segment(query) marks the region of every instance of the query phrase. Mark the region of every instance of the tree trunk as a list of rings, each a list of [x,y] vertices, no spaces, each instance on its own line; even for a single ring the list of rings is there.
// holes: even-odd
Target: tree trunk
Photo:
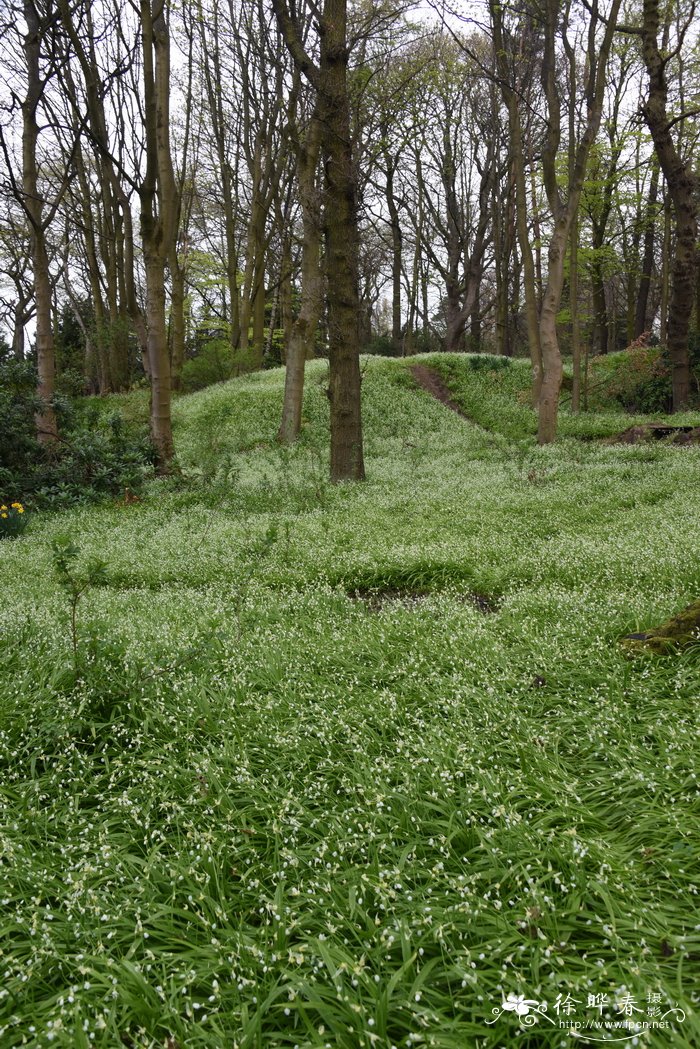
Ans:
[[[652,171],[644,223],[644,243],[642,263],[636,303],[633,338],[638,339],[642,334],[650,329],[648,314],[649,294],[654,267],[654,251],[657,216],[657,204],[659,177],[659,164],[655,161],[652,165]]]
[[[697,204],[698,180],[693,172],[690,159],[685,160],[680,156],[673,139],[667,110],[668,88],[666,69],[668,60],[658,47],[658,32],[660,24],[659,0],[643,0],[642,53],[649,80],[649,95],[641,109],[653,140],[660,167],[664,174],[672,202],[675,222],[675,249],[672,268],[671,300],[669,305],[667,342],[672,370],[673,409],[677,410],[687,405],[690,394],[690,368],[688,338],[694,295],[697,230]]]
[[[324,227],[329,339],[330,461],[330,475],[333,482],[364,479],[364,469],[361,412],[361,379],[359,363],[359,331],[357,186],[353,162],[348,85],[347,0],[325,0],[322,15],[319,20],[320,66],[316,66],[305,51],[299,23],[282,0],[272,0],[278,23],[296,65],[316,90],[324,167]]]
[[[384,148],[385,168],[385,196],[389,213],[391,237],[392,263],[392,349],[395,356],[401,355],[402,347],[401,288],[402,274],[402,258],[403,238],[399,213],[394,192],[395,159],[390,155],[388,149]],[[388,136],[388,129],[382,129],[382,134],[384,141]]]
[[[562,360],[558,342],[556,322],[564,280],[564,258],[570,223],[566,217],[559,217],[552,234],[548,251],[548,278],[542,305],[539,329],[543,368],[543,376],[539,399],[538,440],[540,444],[550,443],[555,439],[559,396],[563,371]]]
[[[594,254],[590,265],[590,269],[593,303],[593,331],[592,335],[593,351],[595,355],[607,354],[610,340],[609,333],[608,315],[605,284],[600,257],[595,255],[603,246],[594,242],[592,246]]]
[[[24,0],[24,15],[27,26],[24,48],[27,71],[27,93],[22,105],[23,121],[22,149],[23,165],[22,177],[23,203],[29,221],[35,298],[37,369],[38,374],[37,397],[42,404],[35,416],[38,442],[48,446],[55,444],[57,437],[57,422],[53,404],[55,377],[55,355],[51,315],[52,305],[52,292],[43,213],[44,201],[40,194],[37,164],[37,145],[39,134],[37,110],[44,88],[44,82],[41,66],[41,46],[42,32],[39,14],[32,0]]]
[[[299,435],[301,427],[305,370],[305,361],[315,355],[315,338],[322,307],[323,282],[320,267],[321,230],[320,197],[317,182],[317,172],[320,149],[321,130],[316,114],[313,115],[305,141],[297,143],[297,177],[302,213],[303,232],[301,274],[301,299],[299,315],[293,325],[287,350],[283,410],[277,441],[285,445],[293,443]]]
[[[143,72],[145,99],[146,175],[139,189],[141,208],[141,231],[146,277],[146,346],[151,384],[151,436],[155,448],[157,471],[162,474],[168,473],[174,452],[171,424],[171,373],[165,316],[165,266],[175,227],[175,190],[169,139],[169,37],[160,0],[141,0],[141,16],[143,32]]]
[[[321,89],[319,97],[319,114],[323,137],[325,188],[324,224],[326,251],[330,371],[328,392],[331,414],[331,478],[333,482],[365,479],[361,417],[361,380],[359,362],[358,234],[356,188],[350,133],[350,111],[347,78],[348,55],[347,38],[347,0],[325,0],[321,41]]]
[[[503,10],[501,5],[492,0],[490,6],[497,66],[502,94],[508,113],[508,123],[515,190],[515,212],[517,237],[522,259],[527,335],[533,377],[533,403],[536,408],[540,400],[542,377],[542,353],[540,344],[538,287],[541,288],[541,275],[536,267],[529,233],[528,214],[528,200],[525,153],[519,101],[520,97],[511,80],[511,72],[506,52],[504,48],[502,19]]]
[[[599,47],[596,37],[596,16],[592,13],[588,34],[587,60],[584,89],[586,112],[584,127],[578,143],[570,142],[569,175],[566,197],[562,195],[557,173],[556,162],[561,138],[560,125],[561,103],[556,75],[555,39],[559,30],[559,0],[546,0],[545,42],[542,72],[542,84],[547,102],[548,124],[542,151],[543,178],[554,225],[548,252],[548,276],[540,317],[540,336],[543,365],[543,382],[539,405],[538,442],[544,444],[553,441],[556,434],[559,394],[563,371],[557,336],[556,323],[564,280],[564,257],[571,228],[577,213],[591,147],[600,126],[606,81],[606,66],[621,0],[613,0],[603,38]]]
[[[578,285],[578,221],[576,217],[572,224],[570,239],[570,275],[569,279],[570,295],[571,335],[571,347],[573,376],[572,399],[571,405],[572,411],[576,413],[580,411],[581,389],[581,360]]]

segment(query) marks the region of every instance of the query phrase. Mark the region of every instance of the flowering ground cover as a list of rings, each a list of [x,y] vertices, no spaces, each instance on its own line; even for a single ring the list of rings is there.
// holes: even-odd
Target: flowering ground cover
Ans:
[[[283,372],[260,373],[183,398],[176,404],[177,446],[186,481],[153,482],[143,500],[33,516],[23,536],[0,543],[3,582],[0,717],[0,796],[2,800],[0,1043],[4,1046],[361,1049],[637,1044],[658,1047],[700,1045],[700,959],[698,753],[699,653],[694,645],[665,658],[626,658],[618,638],[660,622],[700,594],[700,450],[664,444],[617,446],[596,441],[631,424],[620,412],[564,419],[558,445],[539,449],[533,443],[525,364],[474,368],[467,358],[430,358],[473,423],[419,391],[402,361],[371,361],[364,382],[368,482],[355,486],[326,484],[324,365],[310,365],[302,441],[290,452],[275,447]],[[81,564],[99,556],[108,567],[76,602],[77,651],[51,543],[69,534]]]

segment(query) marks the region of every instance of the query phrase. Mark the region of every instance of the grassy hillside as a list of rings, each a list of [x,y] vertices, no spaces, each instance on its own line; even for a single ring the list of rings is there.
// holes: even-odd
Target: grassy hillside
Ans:
[[[672,1027],[640,1032],[640,1045],[700,1045],[698,885],[698,650],[630,662],[619,651],[619,636],[657,623],[700,594],[700,449],[610,445],[594,439],[631,425],[620,412],[562,419],[563,440],[553,447],[535,447],[525,365],[474,368],[466,357],[422,359],[441,370],[471,423],[417,389],[404,362],[371,360],[364,379],[367,483],[357,486],[327,484],[325,365],[310,365],[302,441],[290,452],[275,446],[284,374],[267,371],[182,398],[175,407],[176,444],[186,480],[153,482],[143,500],[35,518],[24,537],[0,544],[3,635],[0,716],[0,795],[3,807],[0,1045],[12,1046],[404,1049],[566,1045],[573,1036],[558,1020],[601,1020],[588,995],[605,995],[602,1019],[629,1020],[650,1021],[678,1006]],[[78,661],[72,650],[67,598],[51,565],[51,539],[67,532],[79,547],[81,564],[94,554],[107,560],[107,581],[88,590],[77,607]],[[489,1025],[508,994],[548,1003],[547,1015],[521,1030],[512,1008]],[[585,1044],[622,1035],[600,1028]],[[576,1015],[555,1012],[570,994]]]

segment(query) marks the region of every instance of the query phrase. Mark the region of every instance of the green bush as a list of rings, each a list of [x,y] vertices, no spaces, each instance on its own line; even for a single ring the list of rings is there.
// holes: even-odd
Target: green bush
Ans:
[[[40,445],[36,439],[34,415],[41,404],[36,396],[36,372],[30,363],[8,360],[0,363],[0,490],[5,504],[20,501],[41,508],[55,508],[82,502],[93,502],[106,496],[122,493],[126,487],[136,491],[141,485],[153,459],[152,450],[145,427],[127,426],[118,412],[102,417],[96,406],[91,405],[86,410],[63,398],[55,398],[54,405],[59,421],[60,441],[51,447]]]
[[[496,371],[506,369],[510,367],[512,362],[511,358],[507,357],[484,353],[479,354],[470,354],[467,358],[470,368],[474,371],[480,371],[489,370]]]
[[[671,373],[666,349],[659,346],[637,345],[633,344],[624,352],[605,362],[602,367],[603,375],[602,382],[592,390],[596,401],[618,404],[629,411],[644,412],[670,411],[671,407]],[[594,374],[600,369],[594,369]]]
[[[396,349],[391,336],[388,334],[383,334],[374,336],[363,348],[362,352],[366,354],[391,357],[397,356]]]
[[[218,382],[228,380],[233,372],[233,361],[231,348],[227,339],[219,338],[214,338],[205,343],[197,355],[185,361],[182,371],[181,383],[183,391],[187,393],[196,391]]]
[[[59,455],[36,466],[32,479],[35,485],[32,495],[36,504],[43,508],[53,508],[80,503],[96,502],[107,496],[122,494],[127,487],[133,492],[140,489],[153,461],[151,442],[145,437],[138,438],[123,436],[119,423],[112,419],[109,430],[76,430],[63,442]]]
[[[40,404],[36,396],[36,372],[29,363],[12,359],[0,362],[0,488],[6,501],[18,500],[24,494],[26,477],[40,454],[40,449],[36,438],[34,415]]]

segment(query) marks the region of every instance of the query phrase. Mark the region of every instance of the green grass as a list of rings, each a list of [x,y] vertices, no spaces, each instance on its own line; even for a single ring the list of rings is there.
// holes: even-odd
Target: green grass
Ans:
[[[468,423],[415,388],[403,362],[371,361],[364,382],[368,482],[330,487],[326,479],[327,402],[322,363],[310,366],[303,437],[294,451],[282,453],[273,443],[283,391],[281,371],[262,373],[179,399],[175,407],[176,443],[187,481],[154,482],[143,501],[34,517],[24,537],[0,544],[3,577],[0,718],[0,795],[2,799],[0,1044],[4,1046],[360,1049],[594,1045],[543,1019],[521,1033],[513,1011],[486,1025],[509,993],[553,1004],[571,994],[578,1020],[595,1019],[586,996],[607,993],[611,1017],[626,992],[647,1016],[649,994],[687,1012],[671,1029],[642,1032],[639,1044],[659,1047],[699,1045],[698,654],[693,648],[666,658],[627,660],[617,644],[622,634],[656,624],[700,592],[700,450],[668,446],[613,446],[589,438],[616,431],[607,416],[562,418],[563,440],[551,448],[534,446],[531,410],[516,397],[528,382],[526,366],[475,371],[465,358],[425,358],[440,368],[476,422]],[[108,561],[108,582],[88,592],[78,606],[79,663],[74,665],[65,600],[51,565],[50,539],[68,531],[83,552]],[[472,595],[492,599],[484,612]]]

